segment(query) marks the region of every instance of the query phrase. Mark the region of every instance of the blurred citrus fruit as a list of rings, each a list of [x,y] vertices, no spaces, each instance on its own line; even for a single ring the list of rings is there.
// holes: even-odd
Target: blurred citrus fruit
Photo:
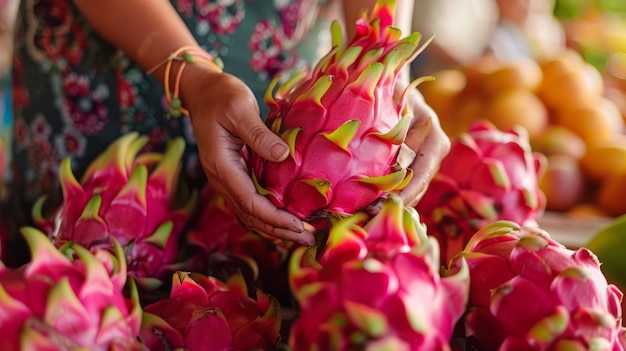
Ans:
[[[533,59],[525,58],[508,63],[484,75],[482,79],[482,90],[490,97],[508,90],[519,89],[526,89],[534,92],[539,86],[542,80],[542,71],[538,62]]]
[[[548,112],[545,106],[539,98],[532,92],[526,89],[516,89],[503,92],[493,97],[486,109],[486,119],[490,121],[499,129],[504,130],[508,130],[516,126],[520,126],[524,128],[528,131],[529,136],[533,137],[543,131],[548,126]]]
[[[553,211],[565,211],[581,201],[585,187],[585,177],[576,158],[565,155],[552,155],[547,157],[547,167],[543,175],[540,180],[539,187],[544,192],[547,202],[546,209]]]
[[[624,127],[624,122],[620,112],[615,103],[603,97],[599,97],[594,101],[581,106],[574,106],[570,108],[565,108],[555,114],[556,123],[566,127],[574,132],[582,138],[587,145],[594,145],[609,142],[622,132]]]
[[[626,172],[611,175],[603,181],[598,192],[597,202],[599,206],[612,216],[619,216],[626,213]]]
[[[553,155],[567,155],[579,160],[584,154],[586,149],[586,145],[582,138],[565,126],[553,124],[547,127],[544,131],[535,136],[530,140],[532,148],[535,151],[540,152],[548,156]]]
[[[609,214],[601,208],[595,203],[583,202],[579,202],[581,203],[576,204],[570,208],[567,212],[568,215],[574,218],[604,218],[609,217]]]
[[[585,63],[579,68],[572,71],[566,71],[553,77],[544,73],[544,78],[538,92],[538,94],[545,103],[551,108],[558,110],[565,108],[569,108],[574,105],[581,105],[593,102],[597,97],[602,95],[604,86],[602,77],[599,71],[594,67],[589,64]]]
[[[433,75],[436,80],[422,84],[418,87],[425,100],[439,116],[440,120],[448,120],[454,117],[458,97],[463,91],[466,85],[466,77],[462,71],[454,69],[450,69],[437,72]]]
[[[458,101],[455,113],[451,119],[447,120],[442,120],[441,123],[442,128],[448,136],[453,137],[459,136],[460,134],[465,133],[473,121],[484,118],[486,102],[480,96],[474,95],[464,96]]]
[[[593,146],[588,146],[587,150],[580,161],[583,171],[592,179],[599,181],[606,179],[612,175],[626,173],[626,140],[622,139],[618,139],[613,141]],[[626,203],[626,197],[622,200]]]

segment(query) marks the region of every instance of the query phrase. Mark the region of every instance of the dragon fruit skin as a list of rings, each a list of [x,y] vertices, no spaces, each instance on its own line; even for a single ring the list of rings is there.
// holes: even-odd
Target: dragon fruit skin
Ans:
[[[251,270],[253,280],[259,279],[259,274],[272,274],[276,272],[288,254],[289,244],[284,242],[279,239],[252,231],[244,226],[237,216],[236,213],[223,197],[207,185],[203,188],[197,210],[198,214],[190,220],[189,227],[186,234],[186,238],[191,249],[194,254],[189,267],[194,272],[209,272],[209,275],[215,275],[209,271],[213,266],[221,267],[225,265],[238,269]]]
[[[395,1],[379,1],[368,21],[365,12],[357,23],[357,34],[346,48],[342,48],[341,28],[337,22],[332,25],[333,48],[316,66],[308,76],[297,75],[278,88],[272,97],[277,80],[268,89],[264,100],[270,109],[266,119],[268,126],[288,143],[291,155],[283,162],[269,162],[253,152],[248,163],[259,193],[268,197],[277,207],[285,209],[305,220],[323,226],[329,213],[349,215],[365,208],[386,192],[397,191],[406,186],[412,175],[412,171],[399,166],[396,161],[399,150],[405,138],[413,116],[407,109],[407,96],[423,79],[416,80],[406,89],[400,100],[394,99],[395,84],[401,70],[422,51],[416,46],[421,36],[416,32],[400,41],[401,32],[392,26]]]
[[[186,145],[181,137],[169,142],[165,153],[138,153],[148,141],[147,137],[131,132],[119,138],[89,166],[79,183],[71,169],[71,159],[66,159],[61,163],[60,176],[64,202],[50,219],[44,218],[42,212],[44,197],[33,208],[33,216],[38,227],[47,233],[56,246],[61,246],[70,240],[90,249],[108,245],[110,236],[115,238],[124,248],[128,255],[128,270],[142,288],[156,287],[166,275],[171,273],[169,266],[177,259],[179,238],[195,206],[196,196],[191,196],[182,208],[174,208],[176,189],[180,172],[180,159]]]
[[[24,227],[22,232],[30,248],[32,261],[16,269],[11,269],[0,266],[0,326],[3,350],[76,350],[80,349],[99,350],[141,350],[136,338],[140,330],[141,314],[137,291],[133,282],[129,281],[131,298],[125,298],[122,291],[127,279],[126,264],[123,251],[118,244],[112,244],[113,251],[97,250],[92,253],[76,244],[69,247],[74,253],[71,258],[56,249],[43,233],[34,228]]]
[[[460,319],[465,309],[469,289],[468,270],[462,269],[455,275],[441,277],[439,271],[438,244],[435,239],[426,236],[425,228],[419,221],[418,215],[413,208],[404,207],[400,198],[392,194],[386,199],[380,212],[362,227],[368,216],[361,212],[338,221],[331,225],[328,239],[319,256],[317,248],[298,247],[291,258],[289,276],[293,294],[299,304],[300,314],[291,329],[289,345],[294,351],[315,349],[320,350],[448,350],[455,323]]]
[[[208,185],[202,191],[195,217],[191,218],[186,234],[185,263],[182,269],[194,272],[198,272],[225,280],[231,275],[241,271],[247,283],[275,297],[282,303],[289,303],[291,299],[286,273],[287,259],[296,245],[290,241],[283,240],[250,230],[244,226],[229,203]]]
[[[467,332],[475,337],[483,350],[625,350],[623,325],[620,303],[624,295],[616,286],[609,284],[600,269],[600,264],[596,256],[586,248],[570,250],[554,240],[541,228],[521,226],[511,221],[497,221],[486,226],[476,233],[468,243],[466,249],[451,260],[449,270],[453,273],[464,265],[469,266],[471,284],[468,311],[465,320]]]
[[[170,298],[161,300],[145,307],[141,335],[142,342],[152,351],[183,349],[193,351],[209,350],[213,351],[248,350],[273,350],[278,341],[281,322],[279,302],[257,289],[256,300],[250,298],[245,284],[241,275],[234,275],[225,283],[215,278],[196,273],[180,272],[174,274]]]
[[[545,196],[537,184],[545,168],[546,160],[544,156],[531,150],[526,131],[522,129],[507,131],[498,130],[494,125],[486,121],[478,121],[471,125],[467,132],[453,140],[450,152],[442,161],[439,171],[434,177],[424,195],[416,207],[428,229],[428,233],[439,240],[442,251],[442,265],[447,265],[450,259],[464,248],[471,236],[477,231],[489,223],[498,220],[508,220],[524,225],[532,226],[537,224],[536,220],[542,215],[546,205]]]

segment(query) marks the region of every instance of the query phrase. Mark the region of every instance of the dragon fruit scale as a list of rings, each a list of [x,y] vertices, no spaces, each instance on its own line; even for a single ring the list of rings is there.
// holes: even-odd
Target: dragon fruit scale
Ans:
[[[356,35],[346,47],[342,48],[341,27],[336,21],[332,26],[333,49],[319,61],[310,74],[298,74],[271,93],[278,83],[278,78],[270,85],[264,99],[269,108],[266,123],[289,144],[290,155],[284,162],[269,162],[253,152],[248,163],[259,193],[268,197],[277,207],[285,209],[314,224],[330,214],[349,215],[365,208],[386,192],[398,191],[408,184],[412,174],[410,169],[402,168],[396,160],[413,117],[407,106],[409,92],[427,78],[416,79],[405,91],[400,99],[394,99],[394,89],[401,70],[418,55],[427,44],[417,47],[421,37],[418,32],[400,40],[401,31],[392,26],[395,0],[378,1],[370,18],[364,12],[357,22]]]
[[[385,201],[380,212],[367,222],[367,214],[360,212],[331,224],[328,239],[319,252],[317,246],[297,248],[291,258],[289,274],[291,288],[298,303],[300,314],[292,326],[289,343],[293,350],[449,350],[454,326],[464,313],[469,289],[469,277],[467,269],[461,269],[454,275],[440,277],[438,243],[434,238],[428,237],[416,211],[412,208],[403,206],[402,200],[392,193]]]
[[[546,160],[544,155],[532,151],[526,131],[522,128],[506,131],[499,130],[488,121],[477,121],[471,125],[467,132],[453,140],[450,152],[443,160],[437,173],[434,177],[424,195],[416,207],[428,229],[428,233],[439,240],[442,251],[442,265],[446,266],[451,258],[463,249],[470,238],[475,232],[489,223],[498,220],[508,220],[528,226],[537,225],[536,221],[544,211],[546,203],[545,196],[538,186],[539,180],[545,168]]]
[[[213,277],[200,274],[178,271],[173,276],[173,282],[170,297],[156,302],[145,307],[140,337],[150,351],[187,350],[191,351],[274,350],[279,340],[279,333],[281,322],[281,309],[279,303],[272,297],[258,290],[256,292],[256,300],[248,296],[248,291],[243,278],[240,274],[233,275],[225,283]]]
[[[196,272],[200,272],[220,278],[226,278],[235,272],[242,272],[246,280],[267,292],[281,287],[287,292],[286,278],[284,272],[284,267],[293,243],[250,230],[241,223],[234,210],[225,199],[209,186],[205,185],[198,202],[197,215],[191,218],[185,237],[186,241],[186,264],[184,269]],[[272,291],[272,296],[277,295]]]
[[[474,338],[480,350],[539,350],[597,350],[620,351],[626,348],[620,303],[624,295],[616,286],[609,284],[600,269],[600,264],[595,254],[585,248],[571,250],[552,239],[546,231],[536,227],[526,227],[510,221],[496,221],[482,228],[470,240],[465,249],[451,260],[449,269],[452,273],[469,265],[471,287],[467,314],[464,319],[467,334]]]
[[[19,268],[10,269],[0,265],[0,328],[2,336],[2,350],[92,350],[97,351],[120,350],[143,350],[137,340],[141,322],[141,309],[136,288],[132,280],[127,281],[127,275],[125,257],[121,247],[114,241],[112,250],[96,250],[92,252],[74,243],[57,250],[45,235],[35,228],[24,227],[21,231],[30,249],[32,260]],[[124,297],[123,290],[126,284],[131,298]]]
[[[153,288],[159,285],[162,279],[175,270],[168,268],[177,260],[179,239],[195,207],[197,199],[195,194],[184,200],[183,206],[177,207],[176,191],[180,172],[180,160],[185,147],[184,139],[180,138],[170,141],[164,153],[139,153],[149,139],[133,132],[120,137],[92,162],[79,182],[72,172],[70,159],[63,159],[60,170],[60,181],[63,193],[63,202],[50,218],[44,218],[43,210],[45,198],[41,198],[33,207],[33,216],[38,227],[48,235],[58,248],[71,240],[89,249],[109,246],[111,236],[122,245],[128,257],[128,271],[142,288]]]

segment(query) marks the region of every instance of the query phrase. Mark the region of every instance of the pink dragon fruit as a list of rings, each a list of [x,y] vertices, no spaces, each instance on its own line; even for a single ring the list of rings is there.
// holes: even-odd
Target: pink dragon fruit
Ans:
[[[419,221],[418,215],[413,208],[403,206],[400,198],[392,194],[386,199],[380,212],[362,227],[368,216],[361,212],[343,219],[331,225],[327,242],[318,257],[317,247],[296,249],[290,261],[289,277],[294,296],[299,304],[300,315],[291,328],[289,343],[293,350],[448,350],[455,323],[459,320],[465,309],[469,286],[467,269],[461,269],[456,275],[441,277],[439,271],[438,243],[434,238],[426,236],[425,228]]]
[[[96,250],[92,253],[77,244],[68,245],[59,252],[43,233],[34,228],[24,227],[22,232],[31,250],[32,261],[14,270],[0,265],[0,326],[3,350],[141,350],[141,346],[137,341],[141,320],[141,308],[139,304],[137,291],[132,280],[128,284],[131,298],[125,298],[122,292],[127,280],[125,257],[121,247],[113,241],[112,250]]]
[[[442,264],[447,265],[449,259],[462,250],[472,235],[478,230],[492,221],[507,220],[526,225],[536,225],[536,221],[544,211],[546,202],[544,194],[538,187],[538,181],[545,167],[545,157],[541,154],[532,152],[525,130],[505,131],[498,130],[493,124],[485,121],[478,121],[470,126],[468,131],[452,141],[451,150],[441,163],[439,172],[435,175],[422,199],[416,207],[428,229],[428,233],[439,240],[442,251]]]
[[[212,277],[199,274],[178,271],[174,275],[170,299],[161,300],[145,307],[141,335],[142,342],[152,351],[179,350],[200,351],[209,350],[213,351],[248,350],[272,350],[278,344],[281,321],[280,314],[280,304],[273,298],[257,289],[256,300],[250,298],[245,284],[241,275],[234,275],[225,283]]]
[[[608,284],[600,269],[600,264],[596,256],[586,248],[571,250],[556,242],[544,231],[536,227],[525,227],[509,221],[497,221],[484,227],[473,236],[465,249],[451,260],[449,271],[454,272],[469,266],[471,283],[468,312],[465,318],[466,331],[479,343],[479,350],[624,350],[624,335],[620,302],[624,294],[614,285]]]
[[[196,196],[191,196],[182,207],[176,209],[176,191],[180,170],[180,161],[185,145],[182,138],[172,139],[164,153],[144,153],[137,156],[139,152],[148,141],[148,137],[141,137],[136,133],[129,133],[119,138],[89,166],[80,183],[76,179],[72,173],[70,158],[61,163],[60,176],[64,202],[50,219],[43,218],[42,211],[45,198],[38,201],[33,210],[35,221],[40,228],[45,231],[58,247],[71,240],[90,249],[110,245],[109,237],[114,237],[124,248],[128,256],[129,273],[134,276],[141,287],[147,288],[157,286],[162,278],[174,271],[168,268],[177,258],[179,238],[195,206]]]
[[[378,1],[369,21],[365,12],[357,23],[356,35],[346,48],[342,48],[341,27],[336,21],[332,26],[333,48],[305,79],[305,74],[297,75],[277,89],[273,97],[272,92],[277,80],[268,89],[264,101],[271,108],[266,118],[267,124],[289,144],[290,156],[280,163],[266,161],[256,154],[251,155],[249,165],[259,193],[268,197],[277,207],[285,209],[315,225],[325,226],[328,214],[348,215],[363,209],[385,193],[402,189],[411,178],[411,171],[401,167],[396,159],[413,117],[406,104],[408,93],[424,79],[415,80],[406,90],[400,99],[394,99],[394,88],[400,71],[420,53],[417,44],[421,36],[416,32],[400,41],[401,32],[392,26],[395,1]]]
[[[219,278],[225,278],[237,272],[241,272],[249,283],[275,296],[279,294],[289,294],[288,284],[284,271],[286,264],[286,259],[295,244],[249,230],[243,225],[230,205],[216,192],[209,186],[205,186],[202,192],[197,211],[197,215],[190,220],[189,228],[186,234],[187,245],[185,257],[187,257],[185,269],[196,272],[200,272]]]
[[[220,267],[225,265],[251,271],[253,279],[257,279],[259,274],[275,272],[284,260],[287,254],[289,243],[284,243],[279,239],[255,232],[248,229],[242,224],[234,211],[224,198],[207,185],[202,192],[198,207],[198,216],[191,219],[187,233],[186,238],[194,253],[194,257],[187,261],[193,261],[190,267],[195,271],[204,271],[209,270],[216,266]]]

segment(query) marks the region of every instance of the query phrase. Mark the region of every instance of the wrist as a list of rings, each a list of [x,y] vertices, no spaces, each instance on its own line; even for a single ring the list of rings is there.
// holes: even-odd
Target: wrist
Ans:
[[[221,66],[215,63],[212,56],[197,46],[184,46],[167,55],[169,56],[160,62],[154,67],[148,71],[149,75],[155,73],[163,78],[162,83],[164,87],[166,100],[170,105],[170,117],[179,117],[183,114],[189,114],[188,110],[183,107],[182,90],[189,91],[194,90],[190,83],[198,81],[203,79],[198,79],[199,76],[206,76],[207,73],[218,74],[222,72]]]
[[[200,95],[199,93],[208,89],[208,85],[216,83],[222,78],[223,72],[218,70],[214,67],[203,64],[191,64],[186,67],[182,73],[179,90],[179,98],[182,104],[188,109],[189,109],[193,106],[195,98]]]

